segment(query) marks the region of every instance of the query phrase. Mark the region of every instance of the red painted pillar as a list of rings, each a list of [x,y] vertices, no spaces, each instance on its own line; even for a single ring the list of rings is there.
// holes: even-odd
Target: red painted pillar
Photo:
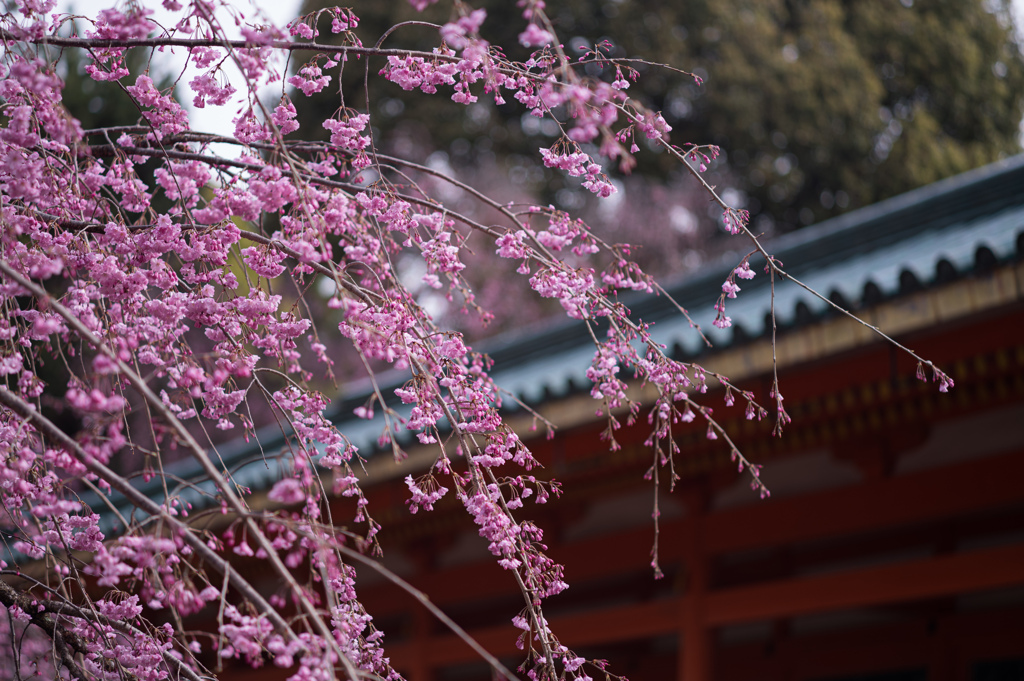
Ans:
[[[412,612],[413,619],[412,636],[413,640],[411,662],[406,674],[407,681],[431,681],[433,673],[426,659],[426,651],[431,631],[431,615],[424,607],[415,607]]]
[[[705,616],[706,596],[709,586],[709,564],[703,549],[703,512],[693,513],[693,531],[684,533],[688,539],[684,548],[683,561],[686,584],[681,609],[679,664],[678,669],[678,681],[712,681],[713,634],[707,625]]]

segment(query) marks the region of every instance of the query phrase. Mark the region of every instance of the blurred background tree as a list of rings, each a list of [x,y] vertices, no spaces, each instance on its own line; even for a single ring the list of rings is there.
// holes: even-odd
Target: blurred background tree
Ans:
[[[137,107],[118,82],[98,82],[88,76],[84,68],[92,59],[86,51],[78,48],[51,48],[59,52],[55,60],[57,72],[65,84],[62,96],[63,104],[70,114],[80,121],[83,129],[131,125],[137,125],[141,117]],[[131,84],[136,76],[143,72],[148,66],[150,51],[145,49],[134,49],[126,51],[125,62],[131,74],[130,79],[124,79],[124,83]],[[14,0],[3,0],[2,7],[3,13],[21,13]],[[170,87],[173,82],[171,78],[154,76],[154,81],[159,88]],[[64,24],[61,35],[71,35],[72,24]],[[76,12],[72,5],[67,11],[72,13]]]
[[[126,51],[125,64],[131,75],[118,82],[104,82],[93,80],[84,69],[92,60],[87,51],[76,48],[61,48],[56,63],[57,71],[64,83],[62,102],[68,113],[80,122],[83,130],[123,126],[134,126],[145,122],[136,104],[124,89],[124,85],[134,83],[136,77],[150,69],[151,50],[139,48]],[[40,400],[45,415],[70,436],[77,436],[83,425],[81,419],[68,406],[64,396],[69,376],[67,365],[59,362],[39,363],[39,375],[44,377],[46,388]],[[159,161],[154,158],[135,164],[139,177],[152,189],[154,185],[154,171]],[[116,454],[111,464],[118,470],[128,471],[139,465],[126,450]],[[170,74],[152,73],[156,87],[163,90],[174,87],[174,81]],[[162,193],[155,196],[152,204],[156,210],[165,210],[171,203]],[[9,1],[3,7],[8,11],[17,11]],[[71,34],[70,26],[66,26],[63,34]]]
[[[65,84],[63,102],[70,113],[81,122],[83,129],[92,129],[106,127],[137,125],[141,117],[137,107],[118,82],[96,82],[85,73],[84,68],[91,60],[81,49],[65,48],[59,66]],[[126,57],[126,65],[135,77],[143,71],[147,57],[145,50],[128,50]],[[168,86],[167,82],[162,83],[157,79],[157,87]],[[125,79],[129,85],[133,80]]]
[[[665,113],[677,142],[718,143],[727,154],[718,170],[725,173],[763,230],[796,228],[1019,152],[1024,100],[1024,60],[1006,0],[691,0],[681,4],[652,0],[564,0],[551,9],[561,38],[577,53],[608,40],[612,56],[657,55],[657,60],[701,75],[704,86],[681,74],[643,64],[637,95]],[[531,117],[514,101],[498,107],[485,97],[454,118],[444,101],[391,87],[392,93],[375,93],[377,133],[383,144],[416,144],[424,157],[441,150],[452,167],[467,170],[497,163],[512,185],[573,209],[580,200],[560,178],[532,161],[537,147],[553,143],[558,128]],[[398,20],[449,21],[448,10],[435,4],[421,15],[403,3],[381,3],[361,16],[360,37],[373,41]],[[482,30],[484,38],[515,52],[522,23],[514,4],[484,0],[489,17]],[[337,89],[295,103],[311,131],[341,103]],[[347,106],[363,108],[362,63],[354,62],[345,70],[344,93]],[[435,29],[411,25],[398,28],[405,42],[418,35],[427,50],[439,43]],[[661,180],[668,177],[669,159],[645,158],[636,171]],[[305,0],[302,12],[311,12],[335,0]]]
[[[131,75],[120,82],[104,82],[93,80],[84,69],[92,60],[87,51],[76,48],[61,48],[57,65],[58,71],[65,84],[62,101],[70,113],[79,120],[85,130],[106,127],[138,125],[142,119],[138,108],[122,87],[126,84],[131,84],[139,74],[150,71],[151,50],[141,48],[126,50],[125,63]],[[174,85],[173,77],[168,73],[150,73],[157,88],[164,90]],[[62,33],[71,33],[72,27],[66,25]],[[69,11],[74,13],[75,9],[71,7]]]

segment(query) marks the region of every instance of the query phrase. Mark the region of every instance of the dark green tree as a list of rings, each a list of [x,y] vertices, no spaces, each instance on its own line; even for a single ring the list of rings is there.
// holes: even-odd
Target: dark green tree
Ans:
[[[123,87],[133,83],[138,75],[151,71],[152,50],[139,48],[128,50],[125,55],[125,65],[130,74],[119,82],[106,82],[96,81],[87,74],[85,67],[92,62],[92,57],[87,51],[77,48],[62,48],[56,61],[59,73],[65,84],[62,101],[71,115],[78,119],[85,130],[107,127],[138,125],[142,120],[138,108]],[[157,87],[163,90],[174,86],[173,78],[167,74],[150,73]],[[76,32],[71,24],[65,24],[63,33]]]
[[[557,29],[571,51],[610,41],[610,56],[656,55],[660,61],[704,76],[703,87],[682,74],[643,65],[642,96],[664,112],[677,142],[718,143],[727,153],[727,166],[749,199],[748,207],[787,228],[810,223],[850,208],[865,205],[1020,151],[1020,124],[1024,111],[1024,57],[1014,33],[1007,0],[691,0],[681,4],[650,0],[567,0],[554,9]],[[515,102],[496,107],[483,97],[460,118],[434,112],[444,103],[396,87],[379,101],[382,142],[404,130],[425,148],[445,149],[457,164],[500,161],[509,169],[520,166],[526,153],[551,143]],[[444,24],[451,10],[437,5],[420,15],[403,3],[389,3],[364,15],[358,34],[371,43],[397,21],[420,20]],[[513,4],[485,1],[490,18],[483,26],[484,37],[514,52],[522,23]],[[298,103],[308,121],[320,120],[341,102],[337,89]],[[361,64],[347,68],[344,84],[345,104],[361,107]],[[405,39],[417,34],[427,48],[438,45],[436,30],[413,25],[400,27]],[[645,159],[637,170],[656,176],[666,171],[658,159]],[[314,11],[325,0],[306,0],[304,11]]]
[[[118,82],[102,82],[93,80],[84,69],[92,60],[86,51],[76,48],[61,48],[56,63],[57,70],[64,83],[62,102],[68,113],[79,121],[83,130],[138,125],[143,121],[137,105]],[[82,421],[67,406],[62,391],[67,385],[68,370],[66,365],[52,361],[38,368],[47,388],[41,398],[42,411],[62,430],[73,437],[82,428]],[[131,74],[123,79],[124,84],[132,84],[137,76],[149,68],[151,51],[144,49],[127,50],[124,61]],[[141,162],[135,167],[140,177],[150,187],[154,185],[153,174],[154,162]],[[158,88],[165,89],[173,87],[173,78],[153,76]],[[160,207],[164,197],[156,196],[153,205]],[[118,457],[114,465],[121,468],[125,464]],[[11,3],[5,3],[5,9],[12,10]]]
[[[106,127],[134,125],[139,124],[140,114],[138,109],[119,83],[113,82],[98,82],[89,77],[84,68],[90,61],[89,56],[79,49],[67,48],[63,52],[60,64],[61,74],[65,84],[63,101],[70,114],[77,118],[85,130]],[[133,75],[137,76],[143,69],[147,55],[142,50],[131,50],[126,57],[126,64]],[[129,84],[135,81],[126,79]]]
[[[710,22],[694,38],[693,57],[709,71],[707,90],[693,113],[693,124],[729,150],[734,168],[747,180],[747,189],[775,218],[789,224],[814,222],[843,208],[868,204],[1020,151],[1020,123],[1024,107],[1024,60],[1009,22],[1007,6],[970,0],[834,0],[751,2],[706,2]]]

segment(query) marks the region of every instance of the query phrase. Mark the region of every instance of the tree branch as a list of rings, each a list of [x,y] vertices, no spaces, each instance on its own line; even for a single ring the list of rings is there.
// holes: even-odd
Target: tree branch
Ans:
[[[82,681],[89,681],[89,677],[74,658],[75,654],[85,654],[89,652],[87,645],[77,634],[66,630],[58,624],[54,615],[44,610],[40,612],[37,601],[27,594],[15,589],[5,581],[0,580],[0,603],[8,609],[16,605],[29,616],[32,623],[45,632],[52,640],[59,659],[73,677]],[[122,670],[130,680],[137,678],[127,670]]]

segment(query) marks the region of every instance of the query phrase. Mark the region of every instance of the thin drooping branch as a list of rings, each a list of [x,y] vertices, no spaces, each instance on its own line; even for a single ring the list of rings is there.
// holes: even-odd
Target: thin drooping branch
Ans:
[[[258,233],[247,230],[239,230],[239,234],[244,239],[270,247],[309,266],[318,273],[340,283],[343,288],[365,304],[370,305],[381,300],[380,295],[357,285],[345,274],[332,269],[319,262],[309,261],[293,248],[279,239],[274,239]],[[90,221],[65,219],[51,214],[36,211],[36,215],[43,219],[69,229],[79,229],[101,234],[106,225]],[[149,228],[153,225],[136,225],[127,225],[130,230],[137,231]],[[206,227],[196,225],[195,229]]]
[[[72,677],[81,681],[89,681],[90,678],[73,657],[77,654],[86,654],[89,650],[85,642],[76,634],[63,628],[52,614],[44,610],[40,611],[36,600],[28,594],[19,591],[0,579],[0,603],[8,609],[16,606],[28,615],[31,623],[47,634],[53,642],[54,648],[61,663],[65,666]],[[137,678],[130,672],[124,670],[128,680]]]
[[[142,394],[153,409],[167,420],[186,449],[199,464],[218,489],[230,508],[239,516],[245,518],[249,530],[266,553],[276,572],[288,585],[326,641],[335,641],[326,624],[304,590],[296,581],[291,571],[285,566],[276,549],[250,516],[246,512],[244,504],[192,435],[138,374],[119,358],[116,353],[98,338],[61,304],[54,300],[42,289],[20,275],[5,262],[0,261],[0,272],[31,292],[42,302],[61,315],[70,326],[95,348],[117,364],[118,368],[136,390]],[[295,635],[270,605],[261,598],[256,603],[261,606],[266,606],[266,610],[260,609],[279,627],[284,628],[279,632],[291,637]],[[338,658],[353,678],[358,675],[350,660],[338,649]],[[10,397],[16,397],[13,393],[7,392]]]
[[[341,55],[413,57],[443,61],[458,62],[459,58],[453,55],[446,55],[423,51],[366,47],[350,45],[338,45],[280,40],[271,40],[256,42],[220,39],[159,37],[136,39],[86,38],[49,35],[42,38],[28,38],[17,35],[8,30],[0,30],[0,40],[15,43],[24,43],[33,45],[78,48],[88,50],[175,47],[193,48],[202,47],[216,47],[238,49],[256,49],[266,47],[283,51],[319,52]]]
[[[182,521],[135,488],[121,476],[87,453],[82,447],[31,405],[9,390],[6,386],[0,385],[0,403],[29,422],[45,438],[75,456],[87,469],[120,493],[137,508],[152,516],[161,518],[178,532],[183,540],[204,560],[220,573],[227,576],[232,586],[264,613],[282,632],[291,630],[277,612],[240,573],[214,551]],[[0,270],[7,264],[0,262]]]
[[[359,675],[352,663],[338,646],[326,623],[304,589],[297,582],[291,570],[286,567],[277,550],[251,517],[246,512],[245,505],[199,444],[177,416],[169,409],[140,375],[117,355],[114,350],[100,339],[77,317],[40,287],[24,277],[5,262],[0,260],[0,272],[19,285],[31,292],[41,304],[57,312],[76,333],[117,366],[118,370],[145,399],[151,408],[167,422],[185,448],[220,492],[229,508],[240,517],[244,517],[249,530],[267,556],[278,576],[288,585],[291,592],[298,600],[325,641],[333,643],[337,649],[338,658],[352,677]],[[284,625],[283,621],[272,608],[264,612],[279,625]],[[295,636],[294,632],[285,625],[284,632],[290,637]]]
[[[735,224],[740,225],[744,234],[750,239],[756,249],[766,260],[771,271],[781,279],[791,281],[833,309],[868,329],[885,341],[911,357],[919,363],[935,371],[939,371],[933,362],[922,357],[911,349],[899,342],[876,326],[871,324],[787,272],[779,265],[778,260],[771,255],[761,242],[760,238],[751,231],[744,221],[736,220]],[[661,146],[678,159],[685,168],[701,183],[703,188],[724,211],[735,213],[735,209],[728,204],[704,178],[698,170],[688,163],[684,154],[665,140],[659,140]]]
[[[107,155],[112,156],[121,153],[135,155],[198,161],[213,167],[233,167],[258,173],[264,166],[250,162],[179,150],[142,147],[124,147],[116,148],[110,145],[100,145],[92,149],[101,156]],[[313,176],[312,174],[295,172],[295,175],[303,180],[319,186],[355,191],[366,189],[356,184]],[[443,212],[480,232],[492,237],[499,237],[501,233],[458,212],[445,207]],[[393,191],[395,197],[412,204],[432,209],[442,209],[436,201],[420,198]],[[490,205],[500,206],[491,200]],[[519,221],[512,216],[517,225]],[[505,209],[503,213],[509,213]]]
[[[509,681],[518,681],[517,676],[513,673],[495,657],[484,648],[442,610],[432,603],[428,595],[419,590],[377,561],[347,547],[338,545],[337,550],[350,560],[367,566],[415,598],[419,604],[427,610],[469,646],[496,671],[500,673]]]
[[[314,52],[336,55],[343,60],[349,57],[379,57],[420,58],[434,62],[459,63],[463,58],[451,53],[431,52],[407,49],[380,48],[352,45],[335,45],[312,42],[299,42],[283,40],[270,40],[255,42],[240,40],[158,37],[137,39],[82,38],[78,37],[48,36],[41,38],[28,38],[17,35],[8,30],[0,29],[0,40],[8,42],[44,46],[79,48],[89,50],[178,47],[189,48],[210,47],[229,48],[233,50],[256,49],[265,47],[288,52]],[[545,76],[516,66],[506,61],[493,64],[495,70],[511,75],[520,76],[541,82]]]
[[[129,637],[142,636],[143,632],[123,621],[113,620],[91,608],[82,607],[70,602],[55,599],[39,601],[29,595],[13,589],[19,598],[18,605],[24,610],[26,601],[41,613],[45,612],[58,616],[72,616],[87,621],[93,621],[112,628]],[[162,651],[161,656],[165,663],[188,681],[205,681],[196,671],[184,663],[181,657],[169,651]],[[48,594],[54,595],[55,591],[32,579],[34,586],[44,588]],[[74,632],[64,632],[70,637],[74,637],[76,647],[82,643]],[[0,594],[0,602],[8,605],[5,594]],[[31,579],[23,574],[14,574],[20,579]],[[0,580],[1,587],[13,588]],[[78,652],[88,652],[84,648]],[[5,570],[4,574],[13,574]]]

